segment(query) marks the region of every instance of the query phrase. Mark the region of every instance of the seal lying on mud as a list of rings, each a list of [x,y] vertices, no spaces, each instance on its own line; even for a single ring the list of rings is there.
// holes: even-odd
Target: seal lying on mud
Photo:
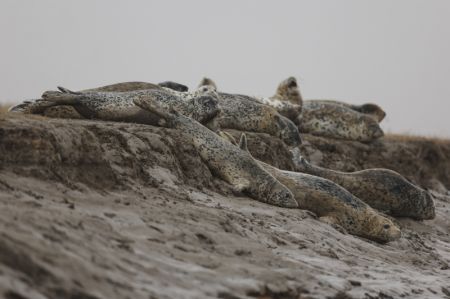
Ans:
[[[273,107],[282,115],[288,118],[298,125],[300,132],[309,133],[316,135],[337,138],[361,141],[367,142],[385,135],[378,124],[385,116],[385,112],[378,106],[374,104],[355,105],[347,104],[342,102],[327,100],[303,101],[296,79],[292,76],[280,83],[274,96],[266,98],[249,98]],[[217,88],[216,83],[209,78],[204,78],[199,85],[209,85]]]
[[[316,135],[341,139],[353,140],[365,142],[371,141],[383,136],[384,134],[377,121],[368,115],[357,112],[341,105],[312,101],[305,101],[303,107],[302,113],[297,120],[300,132]]]
[[[289,171],[281,170],[270,165],[255,159],[261,166],[283,184],[291,190],[300,208],[309,210],[315,213],[325,221],[332,224],[337,224],[341,226],[351,234],[359,236],[379,242],[383,243],[396,240],[401,236],[400,229],[390,220],[377,212],[365,203],[340,186],[329,180],[311,175]],[[245,134],[241,134],[240,148],[248,153],[246,137]]]
[[[247,193],[252,197],[260,201],[270,204],[288,208],[296,208],[297,204],[291,191],[258,165],[248,152],[245,152],[236,147],[196,121],[177,112],[176,107],[167,101],[161,101],[160,96],[167,96],[160,91],[154,90],[133,98],[134,103],[141,108],[158,115],[166,120],[166,126],[172,128],[176,128],[191,138],[194,145],[201,157],[213,172],[230,184],[238,191]],[[217,107],[216,114],[220,111]],[[180,97],[179,101],[183,101]]]
[[[345,107],[366,115],[370,116],[374,119],[379,123],[385,118],[386,114],[384,110],[379,106],[373,103],[367,103],[360,105],[349,104],[344,102],[333,100],[308,100],[304,102],[307,102],[324,103],[337,105]]]
[[[297,126],[289,119],[278,113],[276,109],[260,102],[257,99],[244,95],[219,92],[220,105],[222,112],[216,119],[219,126],[224,129],[234,129],[242,131],[246,131],[262,133],[267,133],[283,140],[288,146],[297,146],[301,144],[301,138]],[[199,86],[207,86],[216,87],[215,83],[210,79],[204,78]]]
[[[290,77],[284,80],[279,84],[275,94],[271,97],[251,97],[240,95],[235,95],[247,98],[247,99],[271,106],[274,108],[282,115],[293,121],[295,121],[300,114],[302,110],[302,106],[303,100],[299,91],[296,79],[294,77]],[[199,86],[211,86],[217,89],[216,83],[212,79],[204,77],[200,82]]]
[[[181,84],[175,82],[167,81],[158,84],[158,85],[146,82],[133,81],[131,82],[124,82],[78,91],[81,92],[124,92],[153,89],[161,89],[164,87],[179,91],[187,91],[187,87]],[[9,111],[27,114],[41,114],[46,115],[47,110],[52,106],[52,115],[58,115],[59,118],[82,118],[74,111],[61,106],[55,107],[57,103],[43,101],[40,98],[35,100],[28,100],[21,103],[10,108]]]
[[[165,90],[153,89],[149,89],[126,92],[74,92],[60,87],[60,91],[47,91],[42,96],[42,101],[46,103],[49,102],[55,105],[68,105],[72,106],[84,117],[88,119],[98,119],[112,121],[118,121],[131,122],[154,125],[160,125],[160,117],[150,112],[135,105],[132,100],[150,93],[158,100],[163,102],[167,105],[171,105],[180,112],[202,123],[206,123],[210,121],[210,109],[215,109],[215,106],[210,103],[217,103],[217,93],[212,89],[205,88],[186,95],[186,99],[181,100],[176,96]]]
[[[404,217],[408,217],[419,220],[426,219],[433,219],[435,216],[435,207],[432,197],[430,193],[412,184],[399,174],[391,170],[385,169],[370,169],[348,173],[326,169],[309,164],[302,156],[297,163],[297,171],[328,179],[343,187],[372,207],[393,216]]]

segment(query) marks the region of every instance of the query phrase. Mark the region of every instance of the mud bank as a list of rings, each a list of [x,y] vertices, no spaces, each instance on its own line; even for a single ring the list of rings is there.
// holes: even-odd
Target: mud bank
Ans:
[[[250,298],[441,298],[450,297],[450,199],[446,189],[450,187],[450,142],[392,137],[386,137],[372,144],[340,141],[305,135],[302,153],[314,163],[331,168],[348,171],[372,167],[386,167],[397,171],[422,186],[436,190],[436,220],[419,222],[406,219],[395,219],[403,231],[403,237],[398,241],[382,245],[340,232],[320,221],[309,211],[283,209],[254,201],[242,194],[234,194],[228,185],[214,176],[193,148],[177,130],[140,125],[83,120],[69,120],[2,114],[0,118],[0,293],[6,298]],[[293,169],[288,149],[279,141],[267,135],[248,133],[249,148],[255,157],[284,169]]]

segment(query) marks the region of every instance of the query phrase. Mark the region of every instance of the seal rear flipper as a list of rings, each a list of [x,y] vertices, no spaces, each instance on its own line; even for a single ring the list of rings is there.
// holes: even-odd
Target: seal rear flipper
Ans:
[[[218,130],[218,135],[223,138],[223,139],[228,141],[234,145],[238,145],[235,138],[230,134],[224,131],[220,130],[219,132]]]
[[[9,112],[17,113],[32,114],[42,114],[48,108],[56,105],[55,103],[47,101],[40,99],[36,99],[32,100],[27,100],[17,105],[13,106],[8,109]]]
[[[61,87],[57,87],[62,91],[45,91],[42,95],[42,100],[54,103],[56,105],[74,105],[80,103],[81,99],[83,98],[83,94],[81,93],[73,92],[67,89]]]
[[[240,149],[245,151],[248,152],[249,152],[247,144],[247,138],[245,133],[242,133],[240,137],[239,146]]]

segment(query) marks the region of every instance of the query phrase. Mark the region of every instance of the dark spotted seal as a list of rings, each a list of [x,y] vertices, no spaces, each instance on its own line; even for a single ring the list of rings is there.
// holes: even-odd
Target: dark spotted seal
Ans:
[[[367,103],[360,105],[349,104],[344,102],[333,100],[308,100],[304,102],[306,102],[313,101],[311,102],[321,103],[325,103],[337,105],[341,106],[346,107],[353,110],[358,112],[369,116],[376,120],[379,124],[385,117],[386,113],[379,105],[372,103]]]
[[[317,176],[328,179],[343,187],[375,209],[382,211],[393,216],[404,217],[410,217],[417,220],[428,219],[433,219],[435,216],[435,207],[432,197],[430,193],[411,183],[398,173],[387,169],[370,169],[349,173],[331,170],[315,166],[309,163],[302,157],[297,162],[297,171]]]
[[[301,133],[309,133],[315,135],[341,139],[353,140],[365,142],[371,141],[383,136],[384,134],[377,121],[368,115],[360,113],[343,106],[330,103],[326,103],[311,101],[304,101],[303,110],[297,121]]]
[[[382,243],[396,240],[401,237],[400,229],[390,220],[377,212],[365,203],[340,186],[329,180],[319,177],[307,174],[282,170],[260,161],[255,160],[267,171],[273,175],[278,180],[292,191],[300,208],[309,210],[315,213],[324,220],[329,223],[338,225],[342,227],[351,234],[359,236]],[[245,134],[241,134],[240,148],[248,152]]]
[[[266,133],[277,137],[283,140],[288,146],[297,146],[301,144],[301,138],[297,126],[289,119],[280,114],[275,108],[262,103],[257,99],[249,96],[238,94],[232,94],[219,92],[220,104],[222,112],[216,119],[220,128],[227,129],[234,129],[242,131],[246,131],[262,133]],[[216,84],[210,79],[204,78],[200,85],[204,84],[216,88]]]

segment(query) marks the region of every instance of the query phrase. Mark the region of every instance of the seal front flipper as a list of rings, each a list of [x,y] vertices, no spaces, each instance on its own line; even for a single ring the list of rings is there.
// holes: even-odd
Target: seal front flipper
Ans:
[[[168,110],[171,112],[166,112],[167,110],[150,95],[140,95],[133,99],[133,103],[142,109],[147,110],[159,116],[162,120],[158,121],[159,125],[167,127],[173,127],[172,123],[178,115],[178,112],[171,107],[170,106]]]

